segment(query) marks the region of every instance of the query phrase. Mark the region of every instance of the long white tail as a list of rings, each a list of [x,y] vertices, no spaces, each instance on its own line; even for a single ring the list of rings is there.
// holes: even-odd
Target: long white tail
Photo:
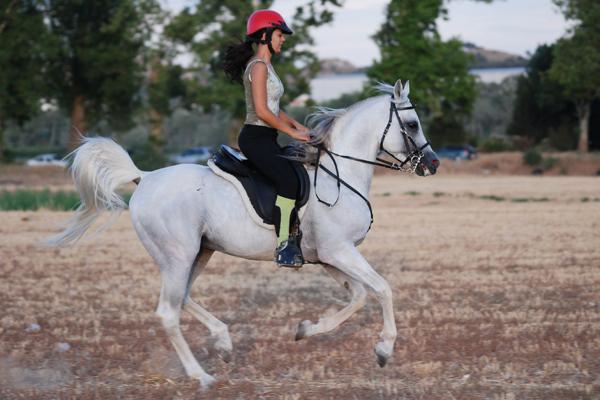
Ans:
[[[76,242],[103,211],[119,213],[125,209],[127,205],[116,191],[122,185],[142,178],[145,173],[137,168],[126,151],[111,139],[102,137],[88,137],[82,139],[83,144],[69,155],[73,160],[70,169],[75,185],[80,196],[81,202],[74,217],[68,221],[66,228],[59,234],[47,239],[44,243],[54,246],[68,245]]]

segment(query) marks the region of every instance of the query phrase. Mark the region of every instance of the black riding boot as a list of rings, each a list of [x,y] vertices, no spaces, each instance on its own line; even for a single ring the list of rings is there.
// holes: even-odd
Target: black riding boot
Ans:
[[[302,232],[299,228],[299,220],[296,226],[296,232],[291,231],[288,239],[281,243],[276,250],[276,262],[281,267],[285,267],[300,268],[304,263],[303,255],[301,249]]]

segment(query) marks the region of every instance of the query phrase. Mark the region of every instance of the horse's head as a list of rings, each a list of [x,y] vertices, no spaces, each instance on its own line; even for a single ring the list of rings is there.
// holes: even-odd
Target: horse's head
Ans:
[[[440,164],[439,160],[428,141],[424,136],[421,124],[415,108],[410,102],[409,97],[410,86],[408,81],[403,85],[400,79],[394,85],[390,106],[388,127],[381,137],[380,146],[380,151],[387,153],[397,159],[397,156],[403,160],[404,165],[409,164],[411,168],[417,175],[422,176],[431,175],[435,174]]]

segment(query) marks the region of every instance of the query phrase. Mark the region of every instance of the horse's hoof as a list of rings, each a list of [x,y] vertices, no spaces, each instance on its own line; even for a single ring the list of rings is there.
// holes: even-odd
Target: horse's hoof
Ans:
[[[217,379],[209,375],[207,375],[209,376],[200,381],[202,382],[201,383],[203,390],[208,390],[211,386],[217,382]]]
[[[383,343],[379,343],[376,347],[375,349],[375,353],[377,358],[377,362],[380,367],[382,368],[386,365],[388,360],[391,355],[390,353],[385,351],[382,347],[384,348]]]
[[[228,363],[230,362],[232,358],[231,351],[229,350],[222,349],[218,349],[217,352],[218,357],[226,363]]]
[[[217,381],[217,379],[210,375],[206,373],[202,373],[200,376],[194,377],[199,381],[200,385],[200,391],[204,392],[209,390],[211,386],[213,386]]]
[[[209,396],[205,398],[215,398],[214,393],[218,392],[225,387],[231,386],[231,381],[223,376],[219,376],[215,378],[211,376],[209,380],[203,383],[200,379],[200,384],[197,389],[197,393],[203,398],[206,396]]]
[[[217,340],[214,345],[216,352],[217,350],[217,354],[224,362],[228,363],[231,361],[232,345],[230,339],[225,339],[227,340]]]
[[[376,355],[377,357],[377,361],[378,365],[382,368],[386,365],[387,361],[387,357],[384,355],[377,352],[377,350],[375,350]]]
[[[298,341],[306,337],[307,331],[310,325],[312,325],[311,321],[307,320],[305,320],[299,323],[295,337],[295,341]]]

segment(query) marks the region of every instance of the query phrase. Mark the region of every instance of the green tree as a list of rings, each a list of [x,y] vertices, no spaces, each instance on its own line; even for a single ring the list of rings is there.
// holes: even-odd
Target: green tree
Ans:
[[[159,8],[154,0],[97,0],[93,1],[69,0],[44,0],[45,19],[51,34],[58,38],[60,46],[57,54],[45,78],[52,83],[53,93],[62,108],[70,111],[72,127],[69,136],[69,147],[73,149],[78,143],[78,130],[84,132],[91,123],[105,117],[114,127],[123,127],[128,125],[139,101],[139,93],[143,77],[143,67],[141,57],[145,42],[150,35],[149,16]]]
[[[174,64],[172,59],[164,56],[164,52],[153,52],[152,56],[147,64],[147,103],[148,117],[150,128],[148,140],[150,146],[155,154],[161,154],[164,152],[165,138],[164,132],[165,118],[171,115],[177,106],[185,105],[187,100],[187,89],[183,80],[184,69],[179,65]]]
[[[439,16],[446,18],[447,12],[443,0],[391,0],[386,9],[386,18],[380,29],[373,37],[380,50],[381,58],[366,72],[372,84],[377,81],[395,82],[399,78],[413,81],[411,88],[411,99],[418,105],[432,139],[436,144],[463,141],[465,137],[463,122],[470,112],[476,95],[474,78],[467,72],[471,58],[462,51],[462,42],[456,39],[443,41],[438,33],[436,22]]]
[[[230,82],[221,69],[222,51],[226,45],[236,40],[242,40],[245,35],[246,20],[255,9],[269,8],[273,0],[201,0],[194,9],[187,8],[177,15],[165,29],[166,37],[191,49],[195,57],[193,69],[196,78],[189,83],[189,89],[192,94],[193,102],[208,111],[214,108],[228,110],[232,116],[229,139],[233,143],[240,129],[245,111],[244,93],[237,84]],[[318,71],[319,67],[317,58],[305,45],[314,44],[309,29],[332,21],[333,15],[332,8],[341,6],[340,0],[311,0],[296,9],[295,15],[287,22],[295,33],[287,39],[283,53],[277,56],[277,72],[285,83],[285,94],[282,100],[283,107],[300,94],[309,92],[309,81]]]
[[[597,0],[553,0],[553,2],[561,8],[566,18],[569,19],[578,21],[580,26],[598,31],[600,27],[598,23],[600,20],[600,9]]]
[[[577,21],[577,25],[572,28],[568,36],[559,40],[556,45],[554,53],[555,59],[549,73],[552,78],[563,86],[566,94],[575,103],[579,122],[579,128],[578,151],[587,152],[589,148],[589,124],[592,102],[600,96],[600,3],[593,0],[554,0],[562,8],[567,18]]]
[[[518,77],[517,91],[512,113],[512,118],[507,130],[508,134],[527,138],[530,144],[538,143],[549,137],[552,146],[560,150],[571,149],[574,144],[570,138],[574,132],[571,127],[576,122],[573,116],[575,112],[574,107],[565,94],[563,86],[550,78],[549,71],[554,62],[554,51],[555,45],[541,45],[535,51],[531,57],[526,68],[526,75]]]
[[[506,133],[506,129],[511,120],[511,113],[513,109],[518,79],[517,77],[510,77],[505,79],[500,83],[491,83],[477,82],[476,86],[477,90],[477,97],[473,107],[473,111],[466,125],[466,129],[477,139],[483,139],[492,136],[501,136]]]
[[[44,98],[48,98],[48,89],[43,74],[48,64],[48,58],[52,56],[57,43],[47,33],[43,15],[39,9],[40,1],[13,0],[4,2],[0,10],[0,161],[4,152],[4,132],[6,121],[11,120],[21,125],[40,112],[41,103]]]

